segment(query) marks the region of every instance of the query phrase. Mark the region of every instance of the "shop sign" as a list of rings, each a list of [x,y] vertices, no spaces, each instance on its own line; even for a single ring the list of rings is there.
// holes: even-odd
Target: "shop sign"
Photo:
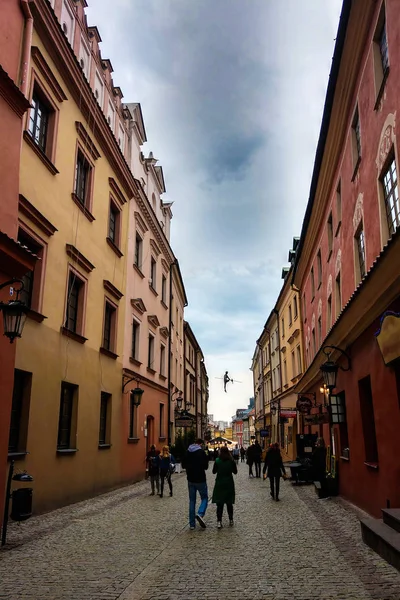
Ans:
[[[400,313],[396,313],[388,311],[382,316],[379,331],[375,334],[385,365],[388,365],[400,357]]]
[[[302,414],[305,414],[309,412],[313,405],[311,398],[304,396],[300,395],[296,403],[296,407],[298,411]]]
[[[270,433],[269,428],[265,428],[260,430],[260,437],[262,438],[266,438],[270,437]]]
[[[303,419],[304,421],[304,425],[319,425],[327,423],[329,423],[329,414],[327,413],[321,413],[323,414],[304,415]]]
[[[280,417],[285,418],[296,418],[297,415],[297,411],[295,410],[281,410],[280,413]]]
[[[184,416],[180,417],[178,417],[175,421],[175,426],[178,427],[193,427],[194,423],[194,419],[190,417]]]

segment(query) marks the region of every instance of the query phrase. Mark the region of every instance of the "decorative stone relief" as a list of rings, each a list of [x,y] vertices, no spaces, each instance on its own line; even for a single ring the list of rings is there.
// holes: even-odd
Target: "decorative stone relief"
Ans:
[[[395,134],[396,116],[396,112],[394,113],[390,113],[387,117],[381,133],[377,156],[376,161],[376,165],[379,173],[380,173],[386,160],[389,153],[395,141],[396,136]]]
[[[360,193],[357,199],[353,217],[353,228],[354,234],[355,234],[363,217],[363,193]]]
[[[315,314],[313,314],[312,318],[311,327],[313,331],[315,328]]]
[[[320,299],[318,305],[318,318],[321,317],[322,313],[322,299]]]
[[[332,292],[332,275],[329,275],[327,287],[327,297],[331,296]]]
[[[308,339],[310,340],[311,338],[311,334],[310,327],[308,327],[307,334]]]
[[[335,266],[335,276],[336,278],[341,269],[341,249],[339,249],[337,254]]]

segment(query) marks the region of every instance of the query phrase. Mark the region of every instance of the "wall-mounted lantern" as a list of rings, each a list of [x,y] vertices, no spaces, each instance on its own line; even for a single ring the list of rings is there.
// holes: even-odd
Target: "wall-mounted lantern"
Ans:
[[[23,281],[18,279],[12,279],[0,285],[0,290],[8,286],[12,287],[16,283],[20,284],[20,288],[16,290],[17,296],[16,300],[10,300],[8,303],[0,302],[0,310],[3,314],[3,328],[4,334],[12,344],[15,338],[21,338],[23,329],[29,309],[25,304],[18,299],[20,293],[23,291],[24,287]]]

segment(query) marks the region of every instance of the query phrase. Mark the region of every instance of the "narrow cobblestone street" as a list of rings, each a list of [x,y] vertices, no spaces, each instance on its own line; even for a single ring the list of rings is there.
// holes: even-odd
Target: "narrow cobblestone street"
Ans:
[[[325,600],[400,599],[400,574],[365,546],[361,540],[357,513],[353,507],[337,499],[318,500],[311,486],[294,487],[289,481],[282,484],[281,500],[278,504],[270,498],[267,484],[259,479],[249,479],[245,463],[239,465],[234,527],[229,529],[226,515],[223,530],[216,530],[215,506],[210,505],[206,516],[207,530],[189,531],[187,516],[187,491],[185,474],[174,475],[174,497],[149,497],[149,483],[144,482],[32,519],[20,526],[11,523],[7,545],[0,553],[0,599],[5,600],[166,600],[185,599],[252,600],[321,599]],[[210,496],[214,477],[210,472],[208,478]]]

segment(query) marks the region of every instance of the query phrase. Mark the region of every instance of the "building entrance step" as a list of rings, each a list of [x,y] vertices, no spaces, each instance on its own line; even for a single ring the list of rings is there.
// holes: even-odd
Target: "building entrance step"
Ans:
[[[400,571],[400,533],[385,523],[380,519],[369,518],[360,520],[362,536],[364,542],[385,560]]]
[[[396,508],[392,509],[382,509],[383,522],[390,527],[400,533],[400,508]]]

